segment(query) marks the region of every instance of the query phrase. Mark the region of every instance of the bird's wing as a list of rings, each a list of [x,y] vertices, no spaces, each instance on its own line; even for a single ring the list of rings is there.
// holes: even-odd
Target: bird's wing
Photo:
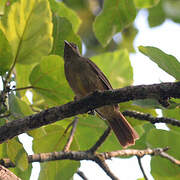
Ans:
[[[110,90],[112,90],[113,89],[109,81],[104,74],[98,67],[96,64],[87,58],[86,59],[87,63],[92,67],[92,69],[98,76],[105,86],[105,89]]]
[[[85,60],[86,60],[88,64],[92,67],[92,69],[98,76],[104,85],[105,89],[108,90],[112,90],[113,89],[109,81],[104,74],[98,67],[95,63],[90,60],[91,59],[86,58]],[[114,107],[118,109],[119,109],[119,108],[118,104],[115,104]]]

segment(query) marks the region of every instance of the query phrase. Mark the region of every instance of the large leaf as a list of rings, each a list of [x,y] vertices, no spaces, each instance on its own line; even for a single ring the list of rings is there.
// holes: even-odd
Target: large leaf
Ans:
[[[155,130],[151,130],[147,136],[147,141],[150,146],[150,147],[154,148],[159,147],[170,147],[169,151],[168,149],[168,154],[178,159],[180,159],[180,151],[178,151],[176,150],[180,148],[180,143],[179,138],[180,140],[180,134],[173,131],[168,131],[153,129]],[[168,176],[169,177],[171,177],[171,179],[176,179],[177,176],[180,177],[180,171],[178,166],[174,164],[170,161],[166,159],[158,157],[159,156],[153,156],[151,162],[151,172],[155,179],[157,178],[155,177],[160,177],[157,179],[162,179],[166,180],[166,176],[167,178],[167,180],[169,180]]]
[[[0,29],[0,75],[2,75],[7,71],[8,71],[12,63],[13,57],[11,50],[11,46],[10,46],[8,41],[3,32]]]
[[[157,6],[154,7],[147,10],[149,11],[148,22],[150,26],[150,27],[154,27],[160,25],[165,21],[166,17],[163,7],[163,1],[160,1]]]
[[[104,2],[104,6],[102,12],[97,16],[93,25],[93,28],[96,36],[100,43],[104,46],[106,46],[111,40],[114,34],[121,31],[124,27],[133,22],[134,19],[136,15],[136,10],[132,0],[105,0]]]
[[[29,180],[31,175],[32,168],[32,164],[29,164],[28,168],[24,171],[22,171],[18,168],[11,168],[10,170],[20,178],[24,180]]]
[[[64,63],[62,58],[56,55],[49,55],[51,56],[44,57],[41,62],[41,63],[36,66],[35,67],[32,72],[30,76],[30,83],[35,87],[35,91],[42,95],[42,96],[46,101],[46,106],[52,106],[62,104],[68,101],[68,100],[72,100],[73,94],[65,78],[64,73]]]
[[[87,150],[95,144],[99,138],[104,132],[108,126],[106,121],[104,120],[103,120],[96,115],[89,115],[85,114],[87,115],[79,115],[78,118],[77,131],[76,129],[74,140],[78,144],[78,148],[81,150]],[[114,151],[118,149],[121,149],[122,147],[119,143],[113,132],[113,130],[111,133],[100,148],[97,150],[101,152],[110,151]],[[69,118],[58,122],[56,123],[66,128],[69,124],[71,121],[72,123],[72,119]],[[142,129],[142,128],[141,128],[137,126],[135,127],[140,136],[144,133]]]
[[[135,6],[138,8],[149,8],[154,6],[158,4],[160,0],[134,0]]]
[[[110,81],[114,89],[115,88],[119,88],[123,86],[131,85],[133,81],[133,73],[129,58],[129,55],[127,50],[117,50],[119,51],[110,52],[98,55],[91,58],[105,74]]]
[[[6,142],[7,146],[7,154],[11,161],[22,171],[23,171],[27,170],[28,166],[28,160],[27,155],[24,149],[22,144],[16,139],[18,138],[13,138],[15,139],[9,140],[10,141]]]
[[[45,132],[44,136],[38,137],[38,136],[34,138],[33,148],[35,152],[35,153],[48,152],[61,151],[66,143],[69,135],[69,130],[65,135],[64,133],[65,129],[60,126],[56,125],[50,125],[45,128]],[[55,180],[59,180],[70,179],[77,170],[81,164],[77,161],[78,162],[66,160],[56,160],[58,161],[43,163],[41,165],[41,170],[39,179],[47,180],[51,179]],[[71,145],[71,149],[77,149],[77,145],[74,141]]]
[[[174,109],[162,109],[163,116],[166,117],[175,119],[180,121],[180,108],[178,107]],[[178,131],[176,132],[180,133],[180,128],[179,127],[168,124],[168,127],[172,129]],[[179,98],[178,101],[180,102]]]
[[[119,46],[121,49],[125,48],[123,49],[127,48],[129,52],[135,52],[135,50],[133,46],[134,39],[135,39],[138,32],[138,28],[137,30],[134,26],[130,25],[132,26],[129,26],[122,31],[122,43],[121,41]]]
[[[7,0],[1,0],[0,3],[0,16],[4,14],[4,10],[5,6]]]
[[[77,32],[81,23],[81,20],[80,19],[74,11],[69,8],[62,2],[58,2],[55,0],[49,0],[51,7],[52,11],[58,15],[58,16],[67,18],[69,22],[70,21],[71,22],[73,29],[74,32]]]
[[[12,94],[9,95],[9,101],[8,99],[9,105],[9,109],[12,116],[13,117],[19,118],[33,114],[33,113],[29,105],[25,102],[20,99],[12,93]]]
[[[81,51],[81,44],[80,37],[74,33],[71,23],[65,18],[64,18],[54,15],[53,18],[53,22],[54,26],[53,31],[53,36],[54,40],[53,47],[51,52],[52,54],[56,54],[62,56],[63,56],[64,52],[64,40],[66,40],[70,42],[76,43]]]
[[[180,64],[178,60],[173,56],[165,53],[159,49],[154,47],[146,46],[139,46],[139,50],[145,55],[149,57],[152,61],[156,63],[158,66],[169,74],[173,76],[175,79],[180,80]]]
[[[16,69],[16,88],[22,88],[30,86],[29,77],[32,70],[35,65],[36,64],[16,64],[15,71]],[[23,96],[28,89],[23,90],[19,91],[19,93]]]
[[[39,61],[41,56],[46,55],[50,52],[52,44],[52,38],[51,34],[52,34],[51,12],[49,7],[48,0],[32,0],[26,1],[22,0],[19,2],[17,2],[12,5],[8,15],[6,25],[2,25],[4,33],[9,41],[12,48],[14,59],[14,64],[17,63],[28,64]]]

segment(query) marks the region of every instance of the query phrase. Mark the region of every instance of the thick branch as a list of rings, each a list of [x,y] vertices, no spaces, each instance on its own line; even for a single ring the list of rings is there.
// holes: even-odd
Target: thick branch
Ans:
[[[25,118],[12,121],[0,127],[0,144],[7,140],[13,138],[13,137],[25,132],[54,122],[65,118],[74,116],[78,114],[86,113],[91,110],[106,105],[114,104],[131,100],[143,99],[148,98],[166,99],[172,97],[176,98],[180,98],[180,82],[176,82],[174,83],[163,83],[159,84],[147,85],[131,86],[120,89],[109,91],[99,92],[95,92],[89,96],[85,97],[78,101],[68,103],[64,105],[58,107],[54,107],[33,115],[25,117]]]
[[[152,124],[159,123],[164,123],[169,124],[180,127],[180,121],[172,118],[160,117],[153,117],[152,115],[148,114],[146,114],[134,111],[125,111],[124,110],[123,115],[126,116],[132,117],[136,119],[148,121],[152,123]]]

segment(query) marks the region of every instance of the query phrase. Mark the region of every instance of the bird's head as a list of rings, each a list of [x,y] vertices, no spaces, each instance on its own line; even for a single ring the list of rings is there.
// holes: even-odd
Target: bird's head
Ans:
[[[69,58],[78,57],[76,56],[81,56],[77,45],[71,42],[69,42],[65,40],[64,43],[65,43],[64,50],[64,59],[65,61],[69,59]]]

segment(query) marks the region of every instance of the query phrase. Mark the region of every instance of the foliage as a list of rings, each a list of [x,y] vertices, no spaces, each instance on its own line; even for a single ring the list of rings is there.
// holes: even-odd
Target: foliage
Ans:
[[[3,82],[3,89],[1,95],[9,85],[11,89],[8,94],[8,98],[4,100],[0,106],[2,115],[8,112],[12,114],[4,119],[3,122],[20,118],[51,107],[61,105],[73,99],[73,93],[68,85],[64,75],[63,48],[65,40],[71,41],[77,44],[81,50],[82,41],[87,48],[85,56],[92,56],[91,59],[101,68],[115,88],[132,85],[133,81],[133,72],[128,53],[134,51],[133,45],[133,41],[138,31],[133,25],[135,19],[139,9],[146,7],[149,13],[148,20],[150,27],[158,26],[163,23],[167,18],[171,19],[175,22],[180,22],[180,5],[179,1],[165,0],[104,0],[103,7],[100,0],[93,4],[90,0],[85,3],[85,1],[79,0],[75,2],[74,0],[59,2],[52,0],[4,0],[0,2],[0,75]],[[180,159],[178,149],[180,145],[179,140],[179,129],[169,126],[170,131],[164,131],[156,130],[154,126],[147,126],[146,122],[138,121],[132,118],[128,118],[138,132],[141,136],[137,143],[133,148],[144,148],[149,147],[170,146],[172,149],[171,154]],[[35,153],[59,151],[63,149],[70,132],[65,131],[66,127],[72,122],[72,117],[51,125],[28,132],[33,138],[33,149]],[[73,143],[71,147],[72,150],[86,150],[92,146],[107,127],[105,123],[97,116],[85,115],[79,115],[79,122]],[[23,179],[29,179],[32,167],[27,161],[27,155],[22,145],[18,140],[18,137],[0,145],[0,150],[1,158],[6,157],[10,158],[17,166],[12,171]],[[166,53],[155,47],[148,47],[140,46],[138,50],[147,56],[161,68],[177,80],[180,80],[180,63],[175,57]],[[80,166],[80,162],[62,161],[42,163],[39,179],[59,179],[60,175],[64,179],[70,179]],[[177,180],[180,175],[180,171],[169,162],[158,157],[153,157],[151,163],[151,172],[155,179],[170,179],[167,177],[172,176]],[[157,101],[148,100],[144,101],[123,103],[120,110],[136,110],[156,116],[155,107],[162,108]],[[113,134],[112,133],[98,151],[103,151],[101,152],[121,149]],[[179,111],[178,106],[172,106],[172,109],[162,109],[163,115],[179,119]],[[113,41],[113,36],[121,31],[122,41],[118,42]],[[28,99],[26,95],[26,91],[30,91],[32,95],[32,99]],[[16,90],[11,84],[16,84]],[[173,103],[179,103],[177,100]]]

